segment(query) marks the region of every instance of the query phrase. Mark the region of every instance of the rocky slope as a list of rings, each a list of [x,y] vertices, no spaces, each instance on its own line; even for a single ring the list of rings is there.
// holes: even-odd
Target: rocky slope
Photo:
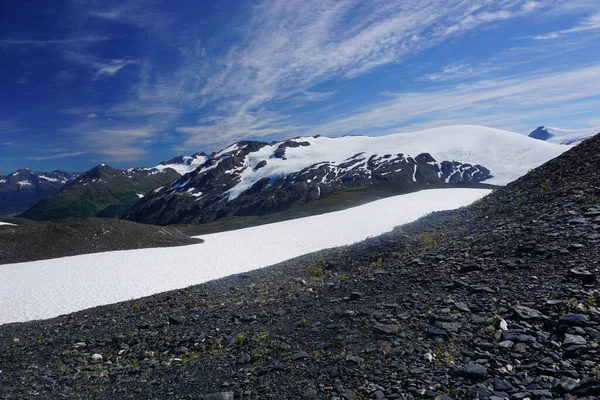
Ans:
[[[240,142],[212,155],[204,164],[191,173],[145,197],[126,213],[125,218],[139,222],[163,225],[184,223],[199,224],[234,216],[264,215],[282,211],[350,189],[361,188],[388,182],[408,182],[424,186],[451,183],[470,183],[485,182],[503,184],[566,150],[560,146],[535,141],[514,133],[473,126],[458,126],[427,131],[378,137],[345,137],[333,139],[320,137],[297,138],[268,144],[263,142]]]
[[[0,326],[0,395],[9,398],[265,399],[526,399],[597,399],[600,395],[600,373],[598,359],[600,332],[600,295],[598,291],[600,215],[600,137],[594,137],[466,209],[434,214],[387,234],[356,245],[305,256],[269,268],[139,300],[101,307],[45,321]]]
[[[172,168],[159,169],[153,168],[134,168],[123,170],[115,169],[103,164],[86,172],[63,188],[61,192],[44,199],[22,213],[20,217],[39,221],[66,218],[104,217],[113,218],[118,218],[132,205],[148,192],[176,179],[181,175]]]
[[[14,263],[100,252],[156,247],[167,247],[201,243],[200,239],[193,239],[172,227],[158,227],[111,219],[71,219],[37,222],[19,218],[11,218],[0,215],[0,264]],[[3,225],[7,223],[13,225]]]
[[[64,185],[70,182],[80,174],[78,173],[62,171],[42,172],[38,172],[25,168],[16,171],[8,175],[4,176],[0,175],[0,214],[15,214],[24,211],[40,200],[48,196],[59,192]]]

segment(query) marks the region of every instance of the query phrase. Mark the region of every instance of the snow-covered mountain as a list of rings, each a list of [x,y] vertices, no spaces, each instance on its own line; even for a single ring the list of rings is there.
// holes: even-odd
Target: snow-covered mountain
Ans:
[[[80,173],[62,171],[42,172],[33,171],[27,168],[23,168],[16,171],[8,175],[0,175],[0,214],[9,214],[21,212],[45,197],[59,192],[64,185],[70,182],[77,177]]]
[[[529,137],[557,144],[566,145],[572,145],[577,144],[586,139],[599,133],[600,133],[600,127],[577,130],[568,130],[556,128],[540,126],[533,131],[528,135]]]
[[[374,137],[366,136],[351,136],[336,138],[318,137],[301,137],[273,143],[250,141],[239,142],[211,155],[200,167],[177,180],[147,195],[129,210],[125,217],[134,221],[159,224],[188,223],[203,223],[230,216],[259,215],[280,211],[321,198],[346,189],[363,187],[393,181],[401,181],[419,185],[437,185],[461,182],[481,182],[503,185],[525,174],[530,169],[538,166],[567,150],[570,146],[561,146],[532,139],[516,133],[477,126],[454,126],[417,132]]]
[[[167,168],[171,168],[178,172],[181,175],[191,172],[201,165],[208,159],[208,155],[203,152],[199,152],[194,154],[190,156],[178,156],[172,159],[167,161],[163,161],[154,167],[155,169],[163,170]]]

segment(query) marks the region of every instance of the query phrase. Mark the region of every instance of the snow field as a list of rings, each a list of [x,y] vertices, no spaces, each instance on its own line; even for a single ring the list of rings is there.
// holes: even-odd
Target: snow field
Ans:
[[[414,157],[423,152],[429,152],[437,162],[450,161],[482,165],[490,170],[494,177],[484,183],[504,185],[524,175],[530,170],[563,153],[572,147],[542,141],[512,132],[479,126],[469,125],[458,125],[438,128],[415,132],[394,134],[383,136],[348,136],[335,138],[321,137],[302,137],[291,140],[299,142],[309,142],[310,146],[291,148],[286,148],[286,160],[270,157],[282,142],[278,142],[249,154],[246,158],[247,168],[241,173],[241,181],[234,187],[228,191],[231,201],[258,181],[266,177],[281,176],[296,172],[320,162],[327,161],[337,164],[342,163],[361,152],[366,160],[372,155],[401,154]],[[267,165],[255,171],[256,164],[267,159]],[[228,152],[238,148],[230,146],[220,153]]]
[[[429,212],[452,209],[467,205],[489,193],[483,189],[435,189],[384,199],[341,211],[250,228],[201,236],[205,243],[190,246],[119,251],[83,255],[24,263],[0,265],[0,324],[48,318],[96,306],[143,297],[157,293],[189,286],[275,264],[298,256],[327,248],[351,244],[389,231],[395,226],[410,222]]]

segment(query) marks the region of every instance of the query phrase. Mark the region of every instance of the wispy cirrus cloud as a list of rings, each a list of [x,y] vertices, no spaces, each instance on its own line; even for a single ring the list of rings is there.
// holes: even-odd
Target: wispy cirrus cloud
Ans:
[[[476,123],[493,126],[518,125],[520,121],[529,120],[535,115],[546,116],[554,109],[561,114],[589,113],[600,108],[600,64],[561,72],[549,72],[507,77],[499,79],[474,82],[438,90],[389,94],[390,99],[367,107],[356,113],[311,128],[307,133],[329,135],[352,134],[367,134],[386,131],[409,130],[451,124]],[[526,114],[521,110],[528,110]]]
[[[31,156],[27,158],[29,159],[39,161],[48,160],[59,159],[78,156],[83,155],[88,153],[84,151],[80,151],[78,152],[71,152],[55,154],[51,155],[39,156]]]
[[[543,7],[543,3],[517,0],[495,2],[479,1],[442,1],[366,2],[347,0],[338,1],[288,0],[263,2],[250,10],[248,23],[241,30],[242,41],[206,65],[201,79],[197,79],[199,68],[182,69],[177,78],[196,83],[195,88],[200,87],[198,99],[199,107],[211,106],[211,119],[199,119],[199,124],[176,129],[191,134],[189,141],[196,135],[202,136],[219,135],[224,143],[241,137],[262,137],[288,128],[291,134],[298,126],[297,122],[289,126],[281,110],[275,113],[269,111],[269,105],[308,92],[317,84],[332,79],[347,80],[364,75],[381,66],[398,63],[440,43],[484,25],[529,15]],[[429,75],[430,80],[442,79],[442,75],[468,74],[470,68],[465,65],[450,67],[439,76]],[[173,90],[181,90],[176,84]]]
[[[136,64],[136,60],[108,59],[104,59],[87,53],[72,51],[64,51],[63,55],[67,60],[84,67],[91,69],[95,80],[98,79],[104,75],[112,76],[127,66]]]
[[[588,16],[581,21],[575,26],[571,28],[552,32],[546,34],[540,35],[533,37],[533,39],[538,40],[550,40],[555,39],[571,34],[584,32],[591,31],[600,31],[600,12],[592,15]]]
[[[112,37],[108,35],[84,35],[84,36],[61,38],[62,39],[24,38],[18,38],[14,37],[2,38],[0,40],[0,46],[4,47],[17,46],[27,46],[27,45],[39,47],[54,46],[77,45],[87,45],[110,40]]]

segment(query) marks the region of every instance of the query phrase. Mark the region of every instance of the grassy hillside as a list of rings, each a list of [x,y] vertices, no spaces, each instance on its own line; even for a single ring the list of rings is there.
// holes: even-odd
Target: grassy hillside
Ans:
[[[135,203],[145,194],[179,177],[177,172],[171,169],[160,171],[152,169],[142,169],[120,170],[111,168],[105,165],[101,165],[89,171],[67,186],[59,193],[48,197],[39,202],[21,214],[20,217],[39,221],[66,218],[80,218],[102,216],[119,217],[122,212]],[[111,212],[104,214],[101,213],[109,207]]]

